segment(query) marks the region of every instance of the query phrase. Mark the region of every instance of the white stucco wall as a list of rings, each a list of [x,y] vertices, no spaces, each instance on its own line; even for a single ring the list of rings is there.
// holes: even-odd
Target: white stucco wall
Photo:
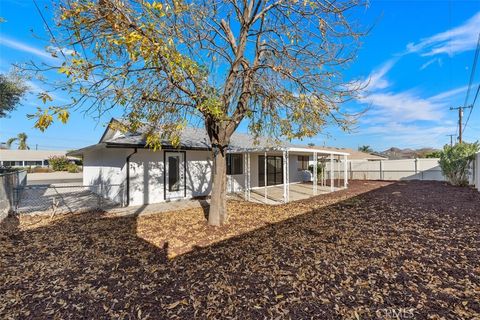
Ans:
[[[306,170],[299,170],[300,164],[298,160],[298,155],[289,155],[289,182],[292,183],[301,182],[312,181],[312,175],[310,171]],[[304,156],[309,156],[309,166],[313,160],[313,156],[310,156],[308,154],[304,154]]]
[[[83,175],[84,185],[97,186],[91,189],[121,204],[126,203],[126,158],[134,149],[104,149],[89,152],[84,155],[84,168]],[[130,159],[130,205],[139,205],[165,202],[164,187],[164,150],[155,151],[147,149],[138,149],[137,153],[133,154]],[[210,195],[212,186],[212,155],[210,151],[199,151],[187,150],[185,154],[186,160],[186,198]],[[290,183],[305,181],[309,179],[310,175],[298,170],[298,155],[289,155],[289,169]],[[227,176],[227,192],[240,192],[244,190],[244,174]],[[250,163],[251,187],[258,187],[258,159],[261,154],[251,154]]]
[[[163,151],[155,151],[147,149],[139,149],[130,159],[130,205],[140,205],[160,202],[164,201],[164,182]]]
[[[228,175],[227,178],[227,192],[231,193],[240,192],[244,190],[245,180],[245,178],[243,174],[239,175]]]
[[[307,172],[298,170],[298,155],[289,155],[289,173],[290,183],[305,181],[310,181],[311,175],[307,170]],[[259,157],[264,154],[251,154],[250,159],[250,173],[251,177],[250,184],[253,189],[259,187]],[[241,175],[229,175],[227,179],[227,188],[228,192],[240,192],[244,190],[245,178],[243,174]],[[280,153],[274,155],[278,156],[282,156]]]
[[[164,188],[164,150],[154,151],[153,150],[141,149],[138,153],[132,156],[130,160],[130,205],[139,205],[157,203],[165,201]],[[186,198],[190,198],[200,196],[205,196],[209,194],[211,190],[211,180],[212,160],[211,152],[207,151],[194,151],[188,150],[185,152],[186,160],[186,175],[185,179],[186,187]]]
[[[83,184],[86,186],[92,186],[91,190],[96,193],[100,194],[116,202],[123,204],[126,202],[126,187],[125,183],[126,169],[126,157],[133,151],[129,149],[104,149],[85,153],[83,161]]]
[[[187,187],[187,197],[191,197],[204,196],[210,194],[212,186],[212,170],[213,166],[212,153],[209,151],[187,151],[186,155],[187,161],[187,166],[186,171],[187,175],[187,179],[186,183]]]
[[[298,170],[299,165],[298,160],[298,155],[289,155],[289,182],[292,183],[306,181],[310,181],[312,176],[310,172],[307,170],[304,171]],[[259,188],[259,157],[264,155],[260,153],[255,154],[251,154],[250,157],[250,184],[252,188]],[[229,175],[227,178],[227,192],[240,192],[244,190],[245,178],[243,174],[241,175]],[[282,153],[269,154],[270,155],[282,156]]]

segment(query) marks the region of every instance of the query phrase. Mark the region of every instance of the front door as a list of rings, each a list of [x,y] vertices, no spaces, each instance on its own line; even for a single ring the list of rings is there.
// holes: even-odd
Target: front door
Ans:
[[[185,152],[165,152],[165,200],[170,200],[175,199],[184,198],[186,190],[185,187]]]

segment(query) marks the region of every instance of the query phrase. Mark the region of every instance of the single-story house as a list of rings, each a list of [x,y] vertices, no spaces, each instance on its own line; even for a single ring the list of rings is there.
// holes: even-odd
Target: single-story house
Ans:
[[[66,156],[67,151],[51,150],[27,150],[5,149],[0,149],[0,166],[3,167],[38,167],[36,166],[46,167],[49,165],[48,160],[50,157],[57,156]],[[74,162],[79,159],[73,157],[69,157],[72,162]]]
[[[388,160],[388,157],[381,156],[376,154],[373,154],[356,150],[348,148],[340,148],[324,146],[310,146],[309,148],[315,149],[319,149],[329,151],[329,150],[333,151],[342,152],[348,153],[348,161],[373,161]]]
[[[146,147],[144,132],[124,133],[109,124],[98,143],[69,153],[70,156],[83,156],[83,182],[85,186],[91,186],[96,190],[101,189],[103,196],[126,205],[142,205],[174,200],[208,196],[212,186],[213,155],[206,129],[188,127],[182,131],[179,147],[175,148],[167,141],[162,141],[162,149],[155,151]],[[342,159],[344,171],[343,185],[336,187],[347,188],[347,161],[348,153],[329,150],[313,149],[284,142],[276,143],[266,138],[259,138],[256,142],[249,134],[235,133],[232,137],[227,153],[228,192],[240,195],[246,199],[257,198],[260,191],[265,200],[275,195],[275,201],[289,202],[291,185],[308,181],[312,195],[318,192],[317,178],[308,171],[310,163],[316,168],[316,161],[311,161],[321,155],[327,155],[332,162],[337,158]],[[329,191],[336,190],[333,179],[328,186]]]

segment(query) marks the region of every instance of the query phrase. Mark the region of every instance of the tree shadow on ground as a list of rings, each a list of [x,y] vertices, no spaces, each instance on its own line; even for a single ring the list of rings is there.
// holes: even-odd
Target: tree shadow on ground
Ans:
[[[480,312],[478,300],[478,270],[480,221],[478,210],[480,195],[472,190],[452,187],[442,183],[402,182],[384,186],[349,199],[274,223],[168,260],[170,244],[166,238],[162,245],[156,246],[138,236],[138,214],[121,217],[100,213],[91,213],[58,217],[48,222],[29,220],[30,225],[20,223],[11,218],[4,222],[0,233],[2,281],[0,288],[0,317],[5,318],[50,318],[54,317],[93,318],[214,318],[315,318],[324,319],[381,317],[389,312],[413,312],[416,318],[425,318],[429,316],[467,318],[478,316]],[[254,206],[260,219],[263,210],[283,210],[304,204],[313,205],[321,196],[287,206]],[[204,238],[214,237],[225,231],[220,228],[206,231]],[[233,229],[241,216],[232,218]],[[153,228],[162,228],[161,224],[147,226]]]

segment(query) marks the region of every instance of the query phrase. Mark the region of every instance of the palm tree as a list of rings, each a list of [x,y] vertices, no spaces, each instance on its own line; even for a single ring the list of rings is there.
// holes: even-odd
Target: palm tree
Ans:
[[[373,151],[373,149],[368,145],[364,145],[360,147],[358,147],[358,151],[369,153],[372,153]]]
[[[29,150],[30,148],[27,144],[26,142],[28,138],[29,137],[25,134],[27,133],[20,133],[16,136],[18,137],[13,137],[7,140],[6,144],[7,148],[11,148],[12,143],[16,141],[18,141],[18,149],[21,150]]]

